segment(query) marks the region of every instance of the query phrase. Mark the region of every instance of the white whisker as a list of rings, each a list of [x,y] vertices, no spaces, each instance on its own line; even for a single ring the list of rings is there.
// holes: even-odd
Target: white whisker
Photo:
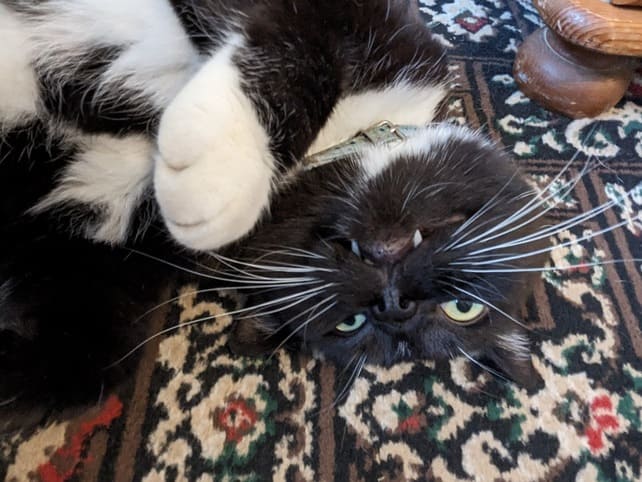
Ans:
[[[119,359],[105,367],[106,370],[122,362],[149,342],[161,336],[171,332],[207,321],[227,316],[230,316],[261,308],[270,306],[304,296],[311,293],[317,293],[335,284],[329,283],[323,286],[286,296],[257,305],[215,315],[203,317],[174,325],[164,329],[150,336],[138,344]],[[286,309],[292,306],[289,306],[281,309]]]
[[[567,182],[563,185],[562,189],[550,192],[551,187],[568,167],[571,160],[559,174],[550,182],[548,186],[523,206],[504,220],[486,231],[465,242],[461,242],[452,246],[451,249],[458,249],[474,243],[485,243],[498,237],[504,236],[529,224],[544,216],[556,207],[553,205],[549,206],[520,224],[505,230],[504,228],[507,227],[523,218],[535,210],[542,208],[548,201],[556,196],[560,196],[560,191],[562,197],[570,193],[581,179],[588,171],[589,161],[584,167],[577,177]],[[548,195],[542,198],[542,195],[549,191]],[[491,234],[500,231],[500,232],[494,235]]]
[[[285,246],[279,245],[264,245],[268,247],[273,247],[283,251],[300,253],[302,255],[307,255],[307,257],[318,259],[327,259],[326,257],[321,255],[322,254],[316,253],[311,251],[296,247]],[[260,248],[250,248],[256,250],[260,250]]]
[[[291,252],[285,249],[280,249],[272,250],[250,247],[245,249],[249,251],[255,251],[265,253],[253,260],[258,261],[272,256],[279,255],[294,257],[310,259],[326,259],[325,257],[317,256],[313,256],[306,254],[294,252]]]
[[[471,362],[481,368],[481,369],[506,382],[510,382],[510,380],[500,373],[483,363],[476,359],[465,351],[465,350],[458,346],[457,347],[458,351],[466,358]]]
[[[343,388],[339,393],[333,402],[331,407],[336,406],[346,394],[355,381],[359,376],[365,364],[368,356],[364,354],[359,357],[358,362],[355,364],[355,368],[351,374]]]
[[[217,253],[210,253],[211,256],[219,260],[224,260],[228,262],[261,270],[280,272],[302,273],[315,272],[319,271],[322,272],[335,272],[336,270],[314,266],[310,266],[295,264],[290,264],[282,263],[286,265],[284,266],[270,265],[251,263],[226,257]]]
[[[271,284],[280,279],[274,278],[267,278],[264,280],[259,280],[253,281],[248,279],[242,278],[221,277],[212,275],[194,270],[146,253],[130,248],[128,250],[134,253],[156,261],[184,272],[208,279],[230,283],[242,282],[247,283],[251,282],[259,286],[263,284]],[[300,277],[298,278],[280,278],[290,283],[296,283],[316,280],[316,278],[308,277]]]
[[[336,306],[337,302],[334,301],[320,311],[312,316],[308,317],[304,323],[303,323],[290,333],[278,346],[274,349],[272,353],[268,358],[269,361],[276,353],[280,349],[293,337],[310,323],[314,320],[318,318],[326,312]]]
[[[490,265],[497,263],[530,257],[550,252],[556,249],[568,246],[587,240],[591,239],[597,236],[605,234],[629,223],[630,221],[626,220],[612,226],[583,236],[579,238],[533,251],[529,252],[497,259],[496,260],[476,261],[460,261],[449,263],[453,265],[469,265],[473,266]]]
[[[587,268],[605,265],[616,264],[620,264],[632,262],[642,262],[642,258],[633,258],[629,259],[607,260],[599,262],[589,263],[584,263],[563,267],[556,266],[536,268],[521,268],[499,269],[457,269],[458,272],[477,273],[509,273],[532,272],[542,272],[559,271],[574,270],[582,268]]]
[[[283,323],[275,330],[273,334],[277,333],[281,330],[288,326],[295,321],[300,318],[315,310],[330,300],[336,298],[337,294],[332,294],[320,302],[313,306],[292,317]]]
[[[468,259],[474,256],[491,251],[526,244],[549,237],[571,228],[601,214],[612,207],[616,203],[612,202],[608,202],[591,210],[574,217],[561,223],[546,227],[540,230],[525,236],[507,242],[481,249],[470,252],[464,259]]]
[[[133,321],[134,325],[139,322],[148,315],[164,306],[174,303],[184,297],[192,295],[196,295],[226,290],[244,290],[248,289],[257,290],[257,285],[247,285],[243,286],[235,285],[233,286],[223,286],[219,287],[195,290],[184,292],[182,294],[169,299],[162,302],[149,309]],[[273,288],[283,288],[284,284],[276,284],[272,285],[261,285],[260,289]],[[317,280],[319,281],[314,281],[296,284],[297,286],[315,284],[323,281]]]
[[[481,278],[478,280],[485,283],[487,287],[482,286],[478,284],[476,284],[471,281],[465,280],[449,275],[447,279],[453,280],[451,281],[462,283],[472,287],[478,290],[482,289],[488,292],[490,292],[507,302],[507,298],[488,280]]]
[[[454,237],[458,235],[464,230],[496,205],[499,201],[501,195],[504,191],[512,182],[517,175],[517,170],[513,174],[497,193],[489,200],[474,214],[452,233],[451,237]],[[467,236],[467,234],[463,234],[459,239],[450,243],[440,250],[445,251],[451,249],[449,248]]]
[[[248,316],[241,318],[236,318],[238,319],[257,318],[284,311],[290,308],[315,297],[321,293],[319,292],[315,292],[305,296],[286,306],[281,307],[271,310],[263,312],[256,313],[252,313]]]

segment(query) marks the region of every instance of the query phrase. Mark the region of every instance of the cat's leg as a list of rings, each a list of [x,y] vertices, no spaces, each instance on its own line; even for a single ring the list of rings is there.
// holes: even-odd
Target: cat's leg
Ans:
[[[196,75],[177,96],[162,117],[159,134],[159,153],[155,175],[155,187],[157,198],[168,227],[177,240],[190,247],[200,249],[217,248],[239,238],[251,230],[268,205],[271,188],[280,175],[301,158],[329,116],[340,94],[341,72],[336,60],[336,45],[328,41],[326,33],[308,27],[320,14],[315,5],[277,2],[269,5],[257,4],[245,15],[242,33],[230,34]]]
[[[28,32],[24,24],[16,14],[12,12],[5,6],[0,3],[0,32],[2,32],[2,40],[0,44],[0,123],[4,127],[19,124],[26,119],[34,118],[37,112],[38,94],[38,87],[35,72],[30,64]]]
[[[241,36],[232,36],[202,67],[172,102],[162,116],[158,138],[158,155],[155,168],[155,191],[163,217],[170,232],[182,244],[195,249],[215,249],[242,236],[252,228],[268,204],[271,185],[276,167],[270,147],[270,137],[261,123],[252,102],[242,89],[243,78],[233,59],[242,43]]]
[[[107,2],[95,0],[42,0],[37,2],[23,1],[0,2],[0,29],[2,41],[0,45],[0,120],[36,109],[85,132],[125,134],[134,132],[147,133],[154,130],[160,113],[195,71],[200,59],[197,51],[178,19],[170,3],[165,0],[139,0],[133,9],[131,2],[119,0]]]

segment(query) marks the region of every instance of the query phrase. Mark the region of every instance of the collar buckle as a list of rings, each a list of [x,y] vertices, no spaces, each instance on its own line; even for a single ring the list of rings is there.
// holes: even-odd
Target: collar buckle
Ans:
[[[385,145],[396,144],[404,141],[408,138],[408,134],[416,129],[409,126],[399,126],[389,121],[384,120],[369,128],[359,131],[351,138],[341,143],[307,157],[303,161],[303,169],[307,171],[335,161],[344,158],[349,157],[360,152],[364,144],[375,145]]]

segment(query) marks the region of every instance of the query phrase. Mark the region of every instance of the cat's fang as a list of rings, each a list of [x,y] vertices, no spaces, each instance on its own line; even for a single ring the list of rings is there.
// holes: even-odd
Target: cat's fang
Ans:
[[[413,247],[416,248],[422,243],[423,239],[423,237],[419,229],[417,229],[414,234],[413,239]]]
[[[352,240],[351,243],[351,247],[352,251],[357,257],[361,258],[361,254],[359,245],[357,241],[356,240]]]

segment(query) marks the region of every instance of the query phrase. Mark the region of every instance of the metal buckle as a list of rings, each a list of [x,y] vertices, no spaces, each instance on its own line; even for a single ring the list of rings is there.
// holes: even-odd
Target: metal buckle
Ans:
[[[371,144],[375,145],[379,143],[387,143],[392,142],[391,136],[395,136],[400,141],[406,140],[406,136],[402,133],[400,131],[396,125],[389,121],[385,120],[365,130],[357,132],[353,139],[359,137],[363,137]]]
[[[394,143],[402,142],[407,139],[407,135],[402,132],[403,126],[401,128],[390,121],[384,120],[364,130],[358,132],[348,140],[307,157],[303,161],[303,169],[308,170],[333,162],[338,159],[343,158],[358,151],[359,144],[366,142],[372,145],[388,145]]]

